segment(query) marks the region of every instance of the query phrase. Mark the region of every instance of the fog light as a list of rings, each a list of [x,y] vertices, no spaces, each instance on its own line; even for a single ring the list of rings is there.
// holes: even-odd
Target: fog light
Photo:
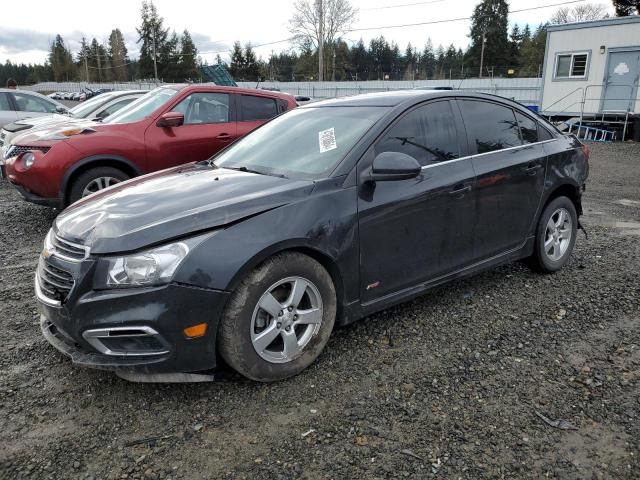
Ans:
[[[187,338],[195,338],[204,336],[207,330],[207,323],[201,323],[193,326],[188,327],[183,330],[184,334]]]

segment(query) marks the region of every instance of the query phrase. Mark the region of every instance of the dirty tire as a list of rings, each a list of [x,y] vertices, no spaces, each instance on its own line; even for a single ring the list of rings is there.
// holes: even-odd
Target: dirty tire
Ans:
[[[568,262],[575,245],[577,234],[578,219],[575,207],[572,201],[567,196],[560,196],[548,203],[540,217],[537,225],[535,242],[533,255],[527,259],[527,263],[535,270],[542,273],[552,273],[558,271]],[[569,214],[571,222],[571,237],[568,247],[562,256],[558,260],[553,260],[546,254],[544,245],[546,239],[547,225],[552,215],[559,209],[565,209]]]
[[[226,362],[237,372],[250,379],[262,382],[272,382],[293,376],[301,372],[317,358],[325,346],[333,329],[336,315],[336,295],[334,285],[329,274],[319,262],[303,254],[296,252],[286,252],[272,256],[254,270],[240,283],[231,296],[221,319],[218,338],[219,351]],[[310,339],[298,357],[284,363],[273,363],[266,360],[257,353],[251,340],[252,319],[258,303],[265,292],[273,285],[282,280],[294,276],[298,276],[309,280],[316,286],[322,300],[323,307],[320,328]]]
[[[131,177],[121,170],[113,167],[97,167],[88,170],[79,175],[73,182],[68,195],[69,205],[79,200],[83,196],[83,192],[88,185],[93,181],[100,178],[113,178],[120,182],[127,180]]]

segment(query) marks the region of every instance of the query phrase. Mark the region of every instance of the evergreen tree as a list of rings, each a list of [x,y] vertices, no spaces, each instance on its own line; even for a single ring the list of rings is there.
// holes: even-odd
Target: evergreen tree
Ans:
[[[362,37],[351,50],[351,63],[353,67],[353,74],[351,79],[356,80],[367,80],[368,78],[370,60],[370,56],[364,43]]]
[[[231,60],[229,69],[230,73],[235,79],[239,80],[243,78],[244,76],[245,61],[244,54],[242,47],[239,41],[235,41],[233,45],[233,49],[231,55]]]
[[[65,46],[63,38],[58,34],[51,46],[49,56],[49,62],[52,68],[54,81],[71,81],[75,79],[75,68],[71,51]]]
[[[421,56],[420,61],[420,68],[422,76],[426,79],[430,79],[434,78],[435,74],[436,64],[436,60],[432,42],[430,38],[428,38]]]
[[[253,81],[257,81],[260,75],[260,71],[259,64],[256,58],[255,53],[250,43],[246,43],[244,51],[244,75],[246,80]]]
[[[616,12],[616,16],[621,16],[640,15],[640,0],[613,0],[613,4]]]
[[[185,29],[180,41],[180,53],[179,68],[181,76],[186,79],[190,79],[192,80],[200,77],[200,71],[197,64],[197,49],[188,30]]]
[[[510,36],[510,53],[509,66],[518,67],[521,65],[520,50],[522,43],[523,36],[518,25],[519,24],[514,24]]]
[[[167,82],[184,81],[179,68],[179,38],[174,30],[158,51],[158,70],[160,78]]]
[[[141,14],[141,25],[137,30],[139,36],[138,43],[141,44],[138,62],[139,73],[142,78],[154,78],[154,54],[157,60],[159,58],[160,52],[165,50],[165,44],[167,41],[169,30],[164,28],[163,24],[164,20],[159,15],[153,2],[144,0],[142,3]]]
[[[506,0],[482,0],[475,8],[472,17],[472,22],[470,32],[471,44],[467,54],[467,65],[479,68],[482,54],[482,45],[484,40],[483,71],[481,75],[486,76],[487,68],[506,66],[509,62],[510,48],[508,34],[508,16],[509,8]]]
[[[90,46],[85,37],[82,37],[80,49],[77,55],[77,64],[79,72],[81,72],[79,76],[81,79],[87,82],[91,81],[90,72],[88,67],[90,61],[91,51]]]
[[[108,41],[108,54],[111,65],[111,75],[114,81],[126,81],[128,77],[128,70],[127,65],[128,61],[128,53],[123,36],[120,30],[116,28],[111,31]]]
[[[521,71],[521,76],[537,76],[541,74],[542,70],[542,65],[544,61],[544,54],[546,42],[546,25],[541,24],[537,28],[535,32],[529,37],[524,36],[524,34],[528,33],[528,27],[524,30],[521,51],[522,66]]]

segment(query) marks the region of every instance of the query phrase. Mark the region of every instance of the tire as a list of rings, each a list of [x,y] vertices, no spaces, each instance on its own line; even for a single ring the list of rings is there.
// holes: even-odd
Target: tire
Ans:
[[[322,265],[312,258],[297,252],[288,252],[275,255],[259,266],[244,279],[232,294],[225,309],[219,326],[218,343],[220,353],[229,366],[245,377],[259,382],[271,382],[297,375],[314,361],[324,349],[334,326],[336,314],[336,293],[331,277]],[[291,311],[286,307],[291,304]]]
[[[527,260],[531,267],[542,273],[552,273],[561,269],[569,260],[575,244],[577,233],[578,218],[574,204],[568,197],[561,196],[552,200],[545,208],[538,221],[533,255]]]
[[[129,176],[121,170],[113,167],[97,167],[86,171],[79,175],[73,182],[69,191],[68,200],[69,198],[69,205],[88,195],[88,190],[94,193],[106,187],[129,179]]]

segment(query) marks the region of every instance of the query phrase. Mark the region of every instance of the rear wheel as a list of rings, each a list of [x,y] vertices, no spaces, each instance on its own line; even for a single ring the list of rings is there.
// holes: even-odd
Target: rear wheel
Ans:
[[[541,272],[550,273],[560,270],[568,261],[575,245],[578,221],[576,210],[572,201],[568,197],[562,196],[554,199],[546,206],[538,222],[534,253],[529,261],[532,267]]]
[[[125,172],[113,167],[97,167],[86,171],[81,174],[74,180],[69,193],[69,204],[73,203],[82,198],[89,195],[121,182],[130,178]]]
[[[221,320],[218,340],[221,355],[230,366],[244,376],[254,380],[266,382],[279,380],[298,374],[316,359],[327,343],[335,321],[336,311],[336,297],[334,285],[328,272],[314,259],[300,253],[290,252],[276,255],[266,261],[250,274],[238,287],[232,295]]]

